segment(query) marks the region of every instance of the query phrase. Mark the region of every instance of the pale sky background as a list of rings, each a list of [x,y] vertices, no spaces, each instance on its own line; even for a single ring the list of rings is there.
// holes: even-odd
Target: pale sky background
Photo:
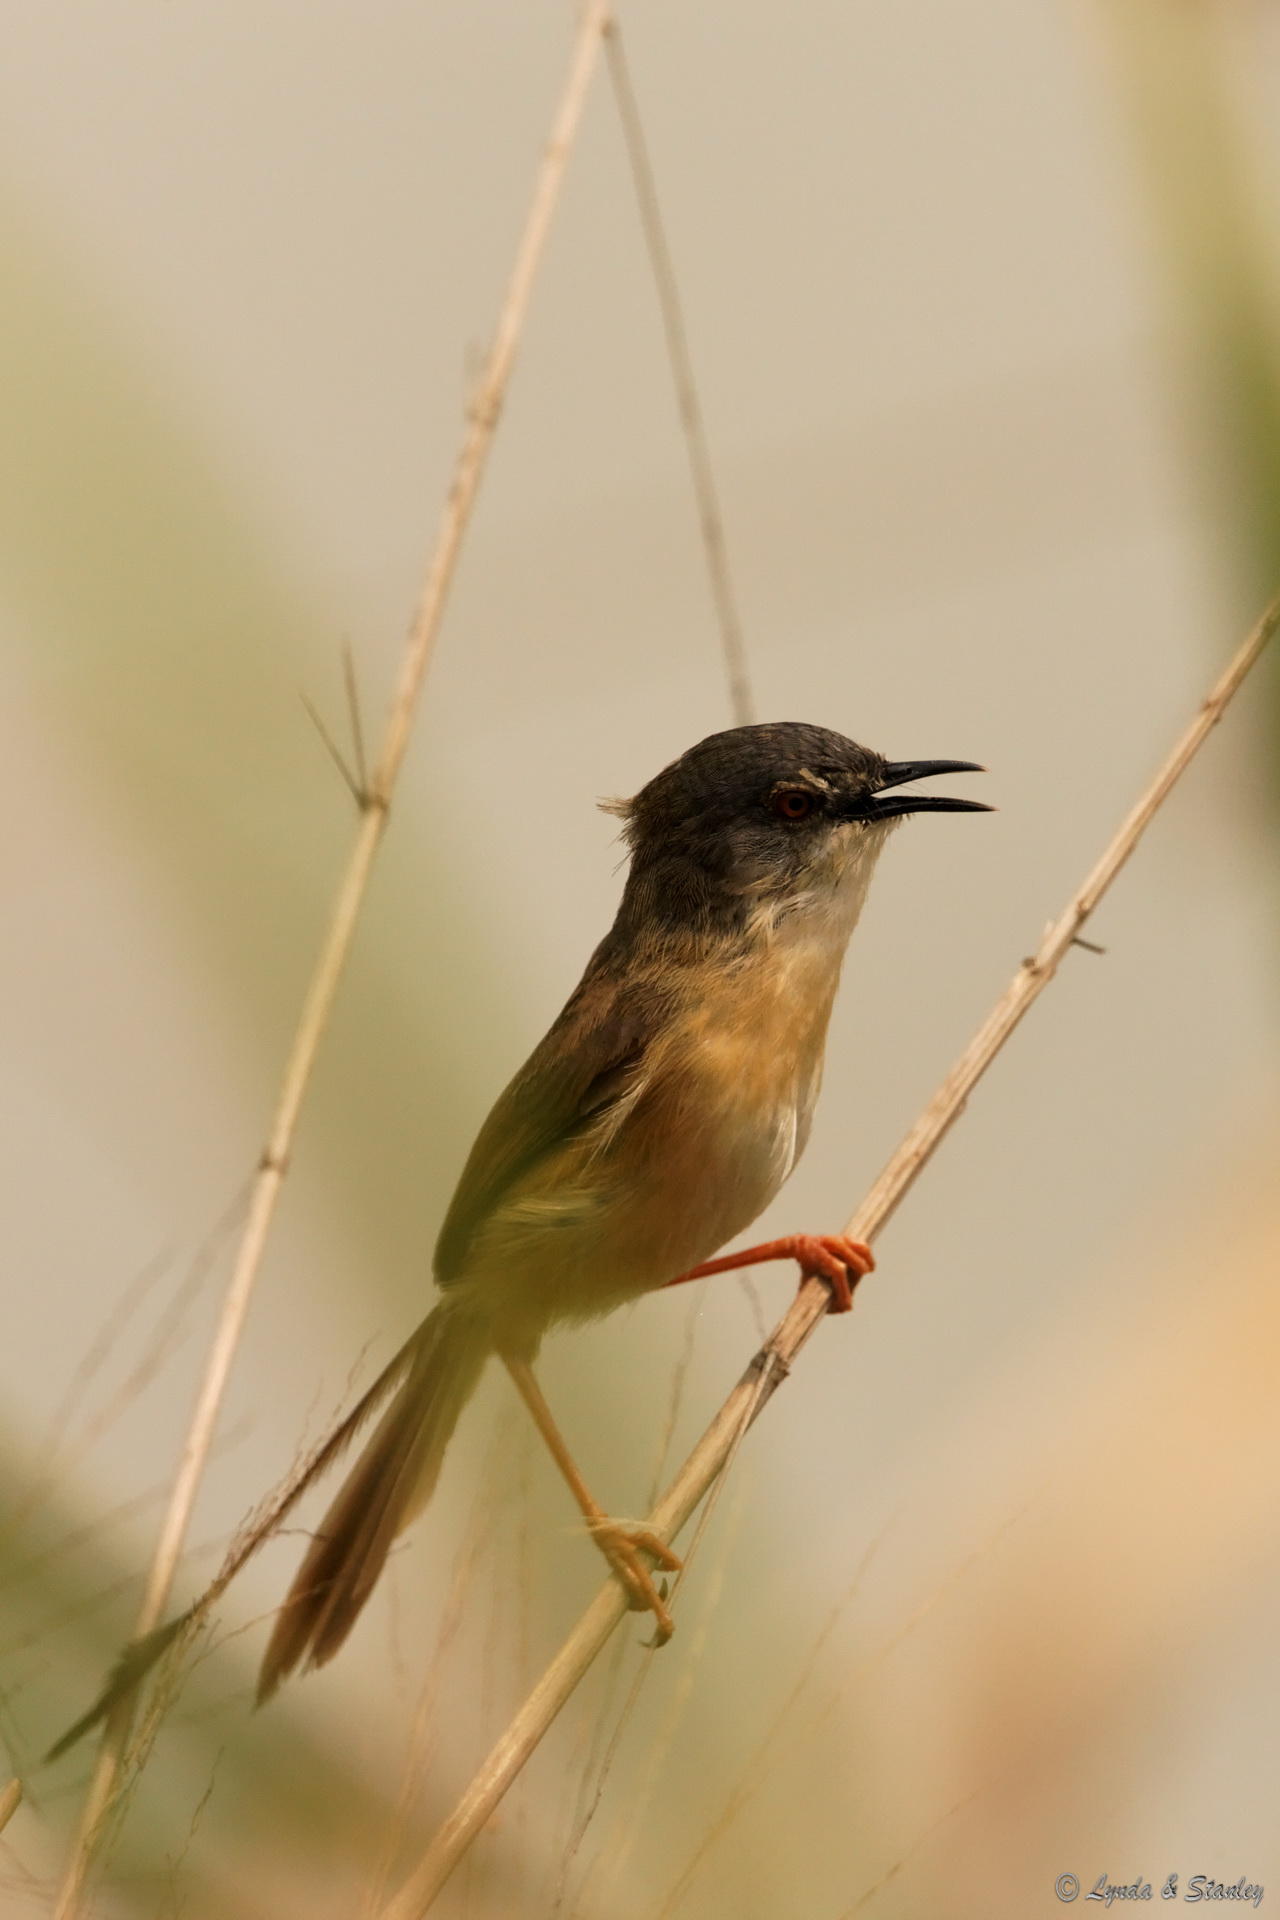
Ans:
[[[223,1261],[186,1312],[182,1339],[101,1427],[257,1150],[352,811],[297,697],[342,723],[342,646],[379,724],[463,420],[560,82],[573,15],[559,4],[11,7],[0,66],[0,207],[6,280],[0,762],[5,770],[7,940],[3,945],[9,1273],[0,1390],[18,1508],[13,1563],[95,1522],[91,1545],[58,1562],[87,1612],[42,1634],[41,1606],[15,1590],[5,1616],[5,1735],[22,1770],[88,1697],[134,1608],[158,1510],[115,1511],[166,1484],[206,1349]],[[1216,1472],[1196,1491],[1126,1453],[1126,1405],[1145,1448],[1158,1378],[1190,1383],[1226,1306],[1246,1298],[1217,1249],[1229,1221],[1248,1247],[1275,1146],[1274,896],[1257,702],[1245,695],[886,1237],[855,1316],[823,1329],[747,1449],[685,1590],[685,1630],[655,1665],[621,1758],[557,1910],[556,1864],[594,1722],[570,1715],[440,1911],[602,1916],[841,1915],[900,1859],[901,1871],[864,1909],[944,1919],[1056,1912],[1054,1876],[1267,1878],[1280,1899],[1274,1649],[1278,1570],[1259,1442],[1231,1425],[1233,1360],[1212,1378]],[[1150,773],[1255,613],[1225,578],[1118,89],[1105,13],[1010,5],[703,5],[622,14],[684,300],[760,715],[835,726],[893,756],[974,758],[990,819],[928,817],[889,850],[851,954],[809,1155],[761,1231],[836,1228]],[[729,711],[658,315],[608,82],[590,100],[513,387],[202,1496],[181,1598],[212,1570],[218,1545],[429,1299],[429,1252],[454,1177],[492,1099],[575,982],[619,887],[616,824],[593,806],[632,790]],[[253,1719],[256,1655],[299,1543],[265,1553],[230,1596],[222,1626],[253,1630],[231,1641],[184,1699],[133,1809],[103,1912],[325,1916],[351,1912],[393,1795],[481,1465],[498,1433],[506,1542],[463,1609],[416,1830],[430,1832],[599,1579],[549,1467],[527,1444],[497,1380],[469,1416],[431,1513],[340,1661]],[[694,1315],[679,1437],[691,1440],[755,1344],[752,1309],[734,1280],[643,1304],[547,1349],[543,1373],[601,1496],[642,1508],[675,1364]],[[832,1611],[880,1541],[755,1797],[673,1906],[662,1904]],[[43,1912],[86,1756],[35,1782],[4,1857],[18,1913]],[[84,1445],[51,1453],[49,1434],[80,1362],[138,1275],[169,1262],[92,1382],[73,1389]],[[1144,1595],[1133,1640],[1111,1637],[1106,1560],[1114,1550]],[[781,1270],[756,1283],[771,1323],[792,1286]],[[1054,1717],[1080,1661],[1081,1726]]]

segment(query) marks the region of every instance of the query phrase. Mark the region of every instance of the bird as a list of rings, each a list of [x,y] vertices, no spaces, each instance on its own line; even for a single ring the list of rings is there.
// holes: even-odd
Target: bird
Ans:
[[[743,725],[701,739],[627,800],[600,803],[621,819],[630,862],[617,914],[560,1014],[497,1100],[474,1142],[440,1230],[432,1266],[441,1297],[341,1427],[316,1464],[326,1466],[381,1407],[381,1418],[311,1541],[271,1631],[257,1690],[262,1702],[299,1666],[321,1667],[339,1651],[374,1588],[393,1542],[431,1498],[453,1431],[491,1356],[503,1362],[631,1606],[652,1612],[658,1641],[674,1628],[656,1570],[680,1569],[671,1545],[649,1530],[615,1521],[591,1494],[541,1391],[533,1365],[549,1330],[588,1322],[657,1289],[768,1260],[792,1259],[828,1284],[833,1312],[849,1308],[853,1287],[874,1265],[869,1247],[838,1235],[797,1234],[713,1258],[772,1202],[806,1147],[818,1095],[828,1026],[843,960],[890,832],[910,813],[991,810],[972,800],[902,791],[926,776],[985,770],[972,761],[888,759],[823,726],[792,722]]]

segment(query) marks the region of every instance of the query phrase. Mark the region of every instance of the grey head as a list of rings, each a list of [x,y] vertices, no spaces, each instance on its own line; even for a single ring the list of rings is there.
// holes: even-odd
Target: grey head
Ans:
[[[928,811],[990,811],[983,803],[945,796],[901,793],[903,787],[929,775],[983,770],[975,763],[952,760],[892,761],[830,729],[793,721],[739,727],[704,738],[650,781],[631,801],[611,807],[622,816],[633,859],[624,908],[669,922],[720,921],[726,913],[738,915],[763,899],[784,899],[827,883],[853,860],[870,866],[892,823],[907,814]]]

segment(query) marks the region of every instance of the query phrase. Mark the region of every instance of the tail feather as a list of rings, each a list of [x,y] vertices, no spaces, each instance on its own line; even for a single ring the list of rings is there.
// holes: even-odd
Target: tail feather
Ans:
[[[395,1538],[425,1504],[434,1489],[452,1431],[479,1378],[490,1346],[482,1325],[455,1302],[447,1299],[433,1311],[415,1338],[409,1369],[374,1433],[318,1529],[279,1614],[263,1661],[257,1693],[261,1704],[304,1659],[311,1666],[323,1665],[340,1649],[370,1595]]]

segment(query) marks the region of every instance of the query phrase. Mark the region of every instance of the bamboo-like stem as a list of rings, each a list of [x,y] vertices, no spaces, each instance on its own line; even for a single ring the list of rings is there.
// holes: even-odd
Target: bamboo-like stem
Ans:
[[[21,1781],[14,1776],[0,1791],[0,1833],[7,1826],[21,1803],[23,1796]]]
[[[884,1227],[947,1132],[962,1113],[969,1094],[1040,993],[1051,980],[1088,919],[1134,851],[1145,830],[1199,750],[1280,624],[1279,598],[1269,606],[1202,703],[1199,710],[1144,793],[1134,805],[1058,920],[1049,927],[1036,951],[1023,962],[1012,982],[875,1182],[844,1230],[850,1237],[871,1239]]]
[[[291,1154],[300,1113],[352,942],[470,517],[507,390],[538,270],[608,19],[606,0],[588,0],[576,31],[569,70],[542,159],[486,365],[474,396],[432,556],[406,640],[401,669],[372,777],[360,798],[360,819],[291,1045],[270,1129],[251,1192],[247,1217],[188,1429],[134,1630],[136,1640],[153,1630],[165,1609]],[[123,1699],[108,1717],[70,1861],[55,1907],[54,1920],[72,1920],[111,1805],[133,1720],[133,1696]]]
[[[744,640],[732,584],[723,522],[672,257],[663,222],[654,174],[618,22],[610,18],[605,27],[605,50],[633,179],[644,236],[655,281],[679,414],[685,435],[700,526],[721,639],[731,708],[735,724],[748,724],[755,716]]]
[[[870,1240],[883,1228],[964,1108],[969,1095],[1031,1005],[1054,976],[1066,952],[1134,850],[1143,833],[1211,731],[1280,623],[1279,599],[1270,606],[1209,693],[1195,717],[1034,954],[1027,959],[847,1223],[848,1235]],[[379,1920],[421,1920],[460,1859],[534,1751],[628,1609],[621,1588],[613,1581],[594,1599],[482,1765],[407,1881],[383,1909]],[[754,1357],[646,1523],[665,1540],[679,1532],[734,1454],[742,1437],[786,1378],[798,1353],[828,1311],[829,1293],[822,1280],[810,1280],[800,1289],[786,1314]]]

